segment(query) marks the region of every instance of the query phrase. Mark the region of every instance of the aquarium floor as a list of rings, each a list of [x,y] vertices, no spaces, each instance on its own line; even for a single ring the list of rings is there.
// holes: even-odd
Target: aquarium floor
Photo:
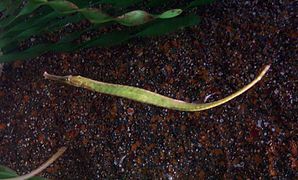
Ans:
[[[216,179],[220,178],[233,179],[256,179],[260,177],[290,179],[298,176],[298,138],[297,134],[298,128],[297,110],[298,106],[298,88],[297,47],[297,31],[295,31],[293,1],[272,2],[230,1],[228,3],[218,2],[196,12],[203,17],[201,25],[165,37],[149,39],[136,39],[127,44],[120,45],[109,49],[99,48],[86,49],[72,53],[47,54],[30,61],[18,61],[4,65],[4,71],[0,78],[0,164],[6,165],[22,174],[30,171],[44,162],[62,146],[68,146],[66,153],[40,175],[52,179],[172,179],[202,178]],[[106,82],[137,86],[175,98],[192,102],[209,102],[225,97],[251,81],[266,64],[271,64],[271,69],[263,80],[246,93],[220,107],[196,113],[178,112],[105,95],[45,80],[42,75],[44,71],[60,75],[80,75]]]

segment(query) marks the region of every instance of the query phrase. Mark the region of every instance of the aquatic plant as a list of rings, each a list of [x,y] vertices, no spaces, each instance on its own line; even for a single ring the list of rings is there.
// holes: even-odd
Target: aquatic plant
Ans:
[[[0,18],[0,48],[3,53],[0,57],[0,62],[7,62],[19,60],[29,59],[50,51],[55,52],[68,52],[77,50],[83,48],[98,46],[104,47],[111,46],[127,41],[132,38],[157,36],[171,32],[181,28],[198,24],[200,20],[198,16],[193,14],[178,16],[184,11],[186,11],[194,7],[206,4],[214,0],[194,0],[184,4],[180,2],[178,7],[171,7],[174,3],[169,0],[152,0],[146,3],[140,0],[125,0],[121,1],[115,0],[87,0],[83,1],[77,0],[29,0],[25,5],[23,0],[0,0],[0,11],[2,15]],[[77,41],[83,34],[91,31],[105,29],[114,24],[119,24],[123,27],[108,32],[102,33],[97,36],[79,43]],[[69,33],[64,33],[60,30],[72,23],[77,23],[85,19],[91,23],[90,27]],[[56,32],[61,33],[61,38],[55,42],[47,42],[43,39],[41,43],[30,42],[40,36],[50,34]],[[158,14],[154,14],[141,10],[130,10],[131,8],[139,6],[154,10],[163,6],[167,6],[167,10],[163,10]],[[26,49],[19,49],[21,43],[26,44]]]
[[[26,180],[24,179],[33,180],[45,180],[45,178],[34,176],[40,173],[49,166],[56,160],[66,151],[66,147],[61,147],[57,152],[44,163],[41,166],[27,174],[20,176],[13,170],[5,166],[0,165],[0,179],[3,180]]]
[[[218,106],[227,102],[240,95],[255,85],[259,81],[260,81],[269,69],[270,67],[268,64],[261,72],[253,81],[242,88],[236,92],[220,100],[214,102],[202,104],[198,104],[190,103],[174,99],[143,89],[135,87],[108,83],[97,81],[83,77],[79,76],[71,76],[73,75],[65,76],[59,76],[48,74],[46,71],[44,74],[44,78],[60,82],[74,86],[79,87],[106,94],[125,98],[140,102],[149,104],[170,109],[184,111],[200,111],[212,108]]]

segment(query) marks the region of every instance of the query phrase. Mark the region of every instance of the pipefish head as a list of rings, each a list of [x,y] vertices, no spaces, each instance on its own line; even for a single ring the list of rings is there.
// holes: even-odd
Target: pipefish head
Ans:
[[[72,75],[62,76],[53,75],[46,72],[45,71],[43,75],[45,79],[53,80],[61,83],[67,83],[65,84],[76,85],[72,83],[71,84],[71,80],[73,76]]]

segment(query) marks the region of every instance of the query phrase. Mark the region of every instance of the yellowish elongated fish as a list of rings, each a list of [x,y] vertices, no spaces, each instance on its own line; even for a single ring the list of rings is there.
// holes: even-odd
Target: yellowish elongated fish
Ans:
[[[140,102],[157,106],[170,109],[182,111],[200,111],[212,108],[223,104],[227,102],[240,95],[252,87],[263,78],[266,73],[269,69],[271,65],[267,65],[255,79],[251,82],[245,86],[234,93],[222,99],[213,102],[200,104],[190,103],[170,98],[157,93],[152,92],[147,90],[135,87],[108,83],[97,81],[80,76],[74,76],[70,75],[66,76],[59,76],[48,74],[46,71],[43,76],[47,79],[53,80],[68,84],[73,86],[85,88],[93,91],[106,94],[125,98]]]

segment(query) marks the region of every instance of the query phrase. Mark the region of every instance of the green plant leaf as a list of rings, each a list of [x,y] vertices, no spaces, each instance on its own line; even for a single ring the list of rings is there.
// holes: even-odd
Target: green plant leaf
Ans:
[[[68,0],[80,8],[85,8],[89,6],[89,5],[95,3],[93,2],[97,2],[101,0]]]
[[[163,20],[158,21],[153,23],[149,25],[143,30],[136,35],[143,37],[156,36],[157,36],[168,33],[173,32],[178,29],[181,28],[199,24],[200,23],[200,19],[198,16],[192,15],[188,15],[190,16],[179,17],[171,19]]]
[[[25,31],[24,31],[18,35],[14,37],[10,38],[4,38],[0,39],[0,48],[2,48],[10,44],[11,43],[15,42],[16,40],[21,41],[33,35],[37,35],[41,32],[41,28],[39,27],[35,27],[30,29],[29,29]]]
[[[78,32],[74,32],[64,36],[61,40],[56,43],[39,44],[31,47],[23,51],[19,52],[10,50],[6,50],[4,55],[0,56],[0,62],[10,62],[16,60],[20,60],[29,59],[45,53],[50,51],[57,52],[67,52],[76,50],[81,46],[72,43],[72,41],[76,40],[77,39],[84,33],[90,30],[95,28],[95,26],[92,26],[88,28]]]
[[[48,46],[52,44],[38,44],[40,45],[36,45],[24,51],[20,52],[16,52],[2,55],[1,57],[0,55],[0,62],[9,62],[19,60],[28,59],[28,60],[32,58],[40,55],[47,52],[48,50]]]
[[[27,2],[29,3],[25,5],[17,16],[18,17],[26,15],[31,13],[41,6],[42,5],[46,3],[48,1],[46,0],[30,0]]]
[[[91,22],[98,23],[102,23],[110,21],[115,21],[123,25],[128,26],[135,26],[146,23],[157,18],[171,18],[179,15],[182,11],[181,9],[177,9],[169,10],[159,15],[153,15],[145,11],[141,10],[136,10],[128,12],[122,15],[115,18],[104,13],[97,9],[91,8],[87,8],[79,9],[76,5],[71,2],[62,0],[56,0],[45,2],[43,2],[47,0],[30,0],[26,7],[21,12],[18,16],[19,16],[31,13],[36,9],[42,5],[46,5],[50,7],[59,13],[68,14],[76,12],[81,13],[87,19]],[[122,1],[123,4],[129,4],[133,2],[138,2],[136,1]],[[117,1],[105,1],[113,4]]]
[[[116,32],[112,32],[104,34],[100,36],[99,37],[86,42],[81,45],[82,48],[88,48],[96,46],[107,47],[108,47],[119,44],[126,41],[131,38],[130,32],[128,31],[114,31]]]
[[[14,175],[8,172],[1,172],[0,170],[0,179],[13,178],[18,176],[16,175]]]
[[[3,28],[7,26],[12,22],[15,20],[15,16],[8,16],[10,17],[3,18],[0,22],[0,28]]]
[[[126,26],[135,26],[143,24],[153,20],[154,18],[154,16],[150,14],[145,11],[139,10],[136,10],[129,12],[117,17],[115,20],[119,23]]]
[[[82,19],[83,21],[83,17],[78,14],[76,14],[74,15],[65,17],[65,18],[58,20],[52,23],[47,26],[45,26],[43,30],[47,31],[48,32],[53,32],[57,30],[59,30],[67,24],[70,23],[77,23],[81,21]]]
[[[28,29],[33,27],[34,26],[39,26],[44,27],[49,24],[50,21],[62,15],[58,14],[60,13],[55,12],[51,12],[51,13],[44,15],[39,16],[35,16],[25,21],[18,24],[17,24],[0,35],[0,38],[5,37],[13,37],[17,35],[21,32]]]
[[[76,50],[80,48],[87,48],[97,46],[105,47],[109,47],[115,45],[125,42],[131,38],[140,36],[143,37],[147,37],[161,35],[167,33],[172,32],[182,27],[185,27],[199,23],[199,20],[197,16],[190,15],[185,17],[180,17],[173,19],[167,19],[161,20],[152,24],[145,26],[144,30],[140,32],[135,31],[134,33],[127,31],[123,31],[107,33],[83,43],[80,45],[75,45],[71,43],[67,42],[60,42],[52,44],[40,45],[34,46],[22,52],[11,52],[7,54],[0,56],[0,62],[11,62],[9,61],[28,59],[32,58],[50,51],[56,52],[71,51]],[[74,38],[79,38],[78,34]]]
[[[115,18],[113,18],[111,17],[97,9],[91,8],[87,8],[85,9],[81,9],[80,12],[82,15],[92,23],[99,24],[111,21]]]
[[[3,5],[2,7],[0,3],[0,12],[1,12],[5,10],[5,7]]]
[[[0,1],[0,12],[4,11],[7,7],[7,3],[6,5],[7,1]]]
[[[0,40],[0,48],[6,48],[4,47],[9,46],[14,45],[16,48],[17,42],[17,41],[21,41],[26,39],[34,35],[38,35],[43,33],[44,32],[52,32],[60,29],[67,23],[75,23],[79,22],[82,18],[78,15],[73,15],[75,16],[69,16],[63,19],[58,20],[48,24],[48,26],[47,26],[43,24],[39,24],[38,26],[34,26],[24,31],[21,31],[20,34],[13,36],[14,37],[2,38]]]
[[[12,41],[12,39],[10,38],[2,38],[4,39],[0,39],[0,48],[3,48],[4,47]]]
[[[4,48],[1,49],[2,53],[2,54],[6,54],[12,52],[15,48],[16,50],[17,45],[15,44],[9,44],[9,45],[4,47]]]
[[[0,12],[3,12],[2,17],[9,16],[15,16],[15,14],[17,10],[20,6],[22,2],[21,0],[2,0],[0,3]]]
[[[157,18],[165,19],[170,18],[176,17],[182,13],[182,10],[180,9],[173,9],[164,12],[159,15],[157,15],[149,14],[148,12],[140,10],[131,11],[122,15],[117,17],[115,20],[119,23],[126,26],[135,26],[147,23]]]
[[[19,15],[13,16],[11,16],[3,21],[1,21],[0,26],[2,28],[4,28],[8,26],[13,22],[19,18],[20,17],[31,13],[37,9],[47,1],[48,0],[29,0],[29,1],[21,10],[18,14]]]
[[[149,104],[165,108],[182,111],[200,111],[212,108],[223,104],[231,100],[240,95],[255,85],[259,81],[260,81],[269,69],[270,67],[268,64],[257,77],[253,81],[236,92],[220,100],[214,102],[202,104],[198,104],[190,103],[179,100],[174,99],[140,88],[130,86],[114,84],[97,81],[83,77],[79,76],[61,76],[51,75],[45,72],[43,76],[47,79],[58,81],[67,84],[74,86],[83,88],[101,93],[120,97],[129,99],[143,103]]]
[[[18,177],[18,174],[16,172],[9,168],[5,166],[0,165],[0,179],[8,179]],[[40,177],[35,177],[37,176],[27,179],[29,180],[45,180],[47,179]]]
[[[13,170],[5,166],[1,165],[0,166],[0,173],[1,173],[5,172],[10,174],[13,175],[18,176],[18,174]]]
[[[135,37],[145,37],[156,36],[171,32],[181,28],[197,24],[199,23],[199,19],[193,15],[185,17],[175,17],[182,13],[182,9],[172,9],[156,15],[140,10],[130,11],[117,17],[113,17],[97,9],[87,7],[94,3],[110,4],[118,7],[123,6],[121,11],[125,11],[125,7],[143,2],[139,0],[129,0],[125,1],[111,0],[92,0],[88,1],[72,0],[67,1],[65,0],[28,0],[28,2],[16,17],[9,17],[0,20],[0,27],[2,31],[0,35],[0,47],[4,55],[0,56],[0,61],[6,62],[18,59],[30,58],[50,51],[57,52],[75,50],[79,48],[91,47],[98,46],[107,47],[121,43]],[[75,44],[72,42],[66,42],[60,41],[56,43],[50,43],[37,45],[20,52],[17,51],[18,43],[29,38],[34,35],[39,35],[46,32],[54,32],[62,28],[65,24],[79,21],[83,18],[89,20],[92,24],[101,25],[101,24],[108,25],[114,22],[119,23],[125,26],[140,26],[126,30],[106,33],[92,39],[81,44]],[[207,0],[196,0],[191,3],[192,6],[207,2]],[[161,0],[159,1],[153,0],[153,6],[160,3],[170,2],[167,0]],[[6,0],[0,2],[0,7],[6,8],[4,2],[10,3],[13,1]],[[82,33],[78,33],[75,37],[76,40]],[[20,0],[15,0],[15,2],[23,2]],[[47,7],[38,9],[42,6],[49,6]],[[30,14],[30,18],[24,16]]]
[[[72,13],[79,9],[76,5],[68,1],[60,0],[62,1],[57,0],[55,1],[50,1],[46,4],[48,5],[56,11],[60,13]]]
[[[159,15],[157,15],[158,18],[163,19],[173,18],[179,15],[183,12],[182,9],[173,9],[166,11]]]

